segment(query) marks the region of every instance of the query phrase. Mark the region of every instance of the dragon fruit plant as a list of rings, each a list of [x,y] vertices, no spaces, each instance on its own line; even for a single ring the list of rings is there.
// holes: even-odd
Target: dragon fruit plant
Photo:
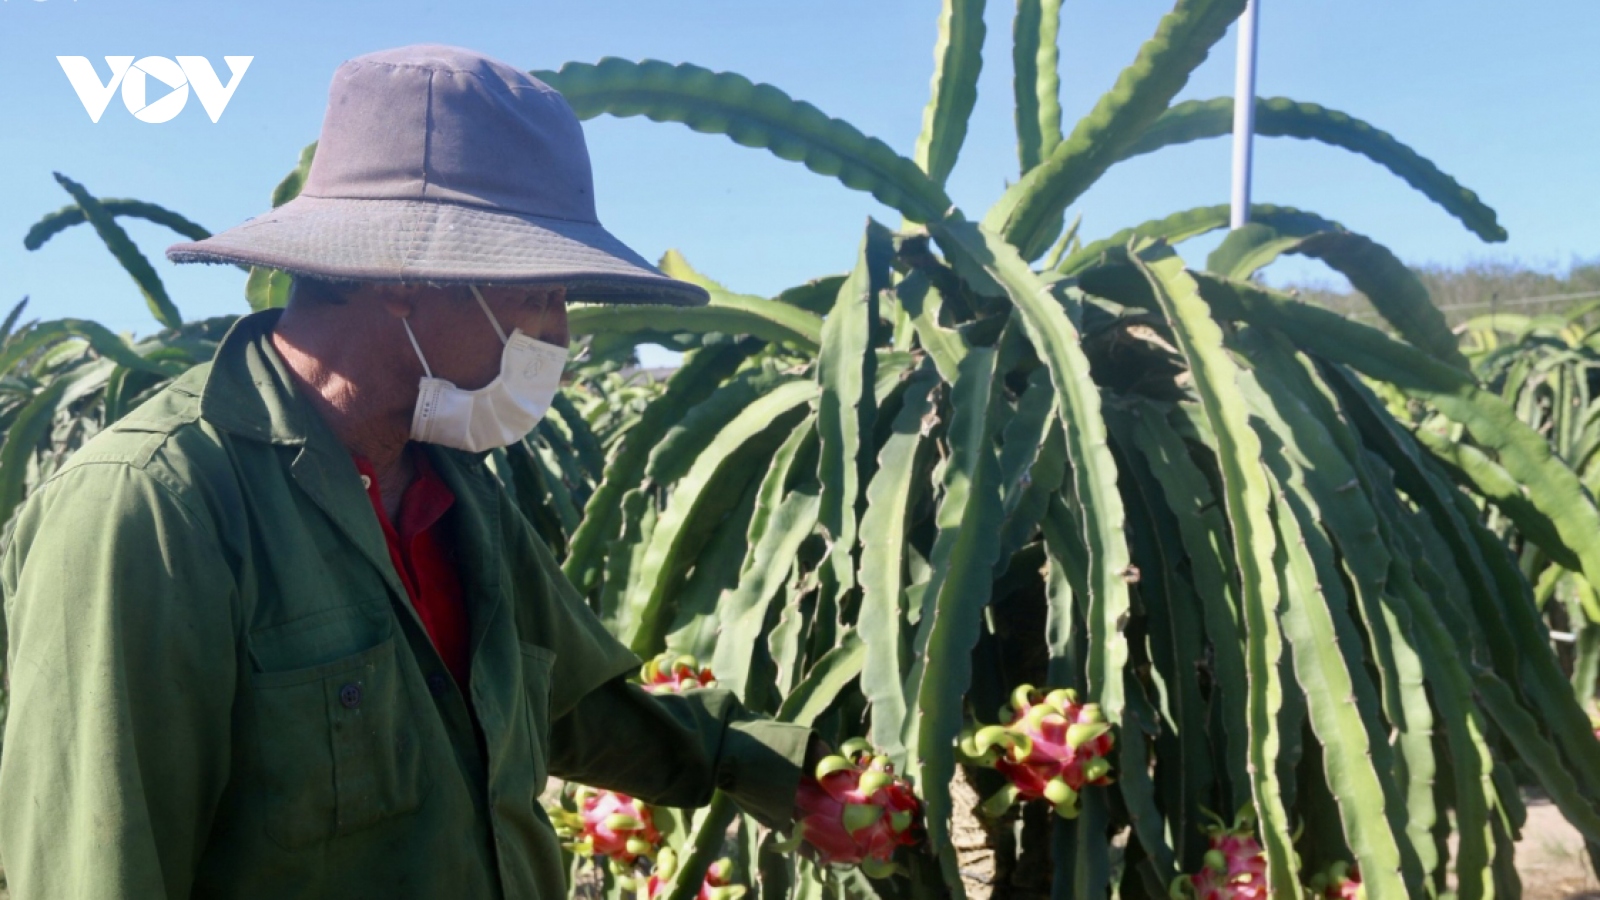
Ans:
[[[1326,871],[1314,875],[1308,883],[1309,895],[1313,900],[1365,900],[1366,892],[1361,880],[1358,866],[1342,861],[1332,864]]]
[[[622,875],[640,859],[655,859],[663,837],[654,825],[652,810],[648,805],[623,793],[576,785],[572,795],[576,810],[560,808],[551,811],[552,821],[567,850],[579,856],[607,858],[614,873]]]
[[[802,814],[800,834],[819,863],[843,866],[856,864],[871,878],[885,878],[898,870],[892,859],[897,848],[917,844],[921,831],[921,805],[909,782],[895,774],[893,765],[886,756],[874,754],[865,740],[855,739],[843,744],[841,754],[825,757],[816,766],[814,778],[803,778],[797,794],[797,804]]]
[[[692,689],[716,687],[717,682],[709,667],[702,667],[694,656],[665,652],[646,662],[641,668],[640,679],[645,690],[654,693],[664,692],[679,693]]]
[[[631,886],[636,893],[637,900],[660,900],[668,894],[677,866],[676,854],[669,848],[662,848],[656,858],[653,871],[648,877],[631,880]],[[729,858],[722,858],[711,864],[708,868],[700,889],[696,896],[697,900],[739,900],[747,891],[746,886],[732,883],[733,863]],[[625,888],[631,887],[628,883],[623,883]]]
[[[1562,448],[1577,435],[1523,421],[1523,399],[1551,389],[1547,380],[1479,378],[1419,278],[1382,244],[1308,211],[1258,204],[1213,252],[1187,266],[1172,247],[1231,226],[1229,206],[1201,206],[1144,222],[1067,224],[1111,168],[1161,149],[1231,133],[1233,97],[1179,99],[1247,0],[1168,0],[1155,36],[1135,51],[1107,94],[1062,100],[1058,48],[1091,39],[1054,0],[1018,0],[1010,35],[1017,165],[947,191],[972,119],[997,4],[941,0],[931,90],[915,142],[897,148],[774,85],[692,65],[611,57],[535,73],[581,117],[645,117],[768,152],[895,210],[901,229],[869,223],[853,258],[770,298],[737,294],[670,253],[661,268],[718,296],[708,309],[573,308],[574,374],[537,430],[496,454],[494,469],[580,594],[643,659],[666,648],[715,660],[721,684],[767,708],[860,710],[880,747],[907,737],[905,772],[922,790],[919,819],[948,894],[960,891],[950,786],[973,687],[1013,683],[1011,662],[1048,653],[1120,723],[1134,694],[1172,693],[1140,722],[1152,743],[1208,765],[1141,767],[1149,751],[1137,728],[1115,734],[1134,760],[1102,791],[1107,755],[1074,747],[1065,711],[969,736],[968,749],[1006,770],[1017,795],[1040,793],[1065,814],[1141,806],[1141,828],[1118,826],[1124,854],[1151,864],[1114,867],[1109,841],[1053,858],[1060,883],[1087,871],[1111,873],[1110,893],[1177,878],[1168,835],[1196,836],[1198,807],[1282,793],[1282,781],[1361,801],[1297,823],[1276,803],[1257,810],[1276,896],[1298,894],[1293,828],[1318,859],[1346,851],[1346,834],[1383,836],[1353,848],[1373,896],[1421,896],[1453,874],[1462,897],[1489,892],[1494,868],[1449,864],[1511,854],[1511,830],[1491,827],[1520,771],[1531,771],[1575,818],[1600,805],[1600,751],[1511,546],[1575,562],[1589,581],[1600,578],[1600,508]],[[62,175],[73,204],[45,214],[24,239],[30,247],[89,223],[134,276],[164,331],[134,345],[84,320],[0,324],[7,453],[0,460],[0,522],[77,447],[187,367],[208,360],[228,320],[186,321],[114,217],[154,217],[194,239],[199,226],[160,206],[94,197]],[[1495,213],[1471,190],[1376,124],[1316,104],[1263,95],[1255,100],[1261,137],[1322,140],[1387,167],[1486,241],[1505,239]],[[1252,276],[1284,253],[1321,260],[1350,281],[1387,325],[1364,323],[1273,289]],[[609,380],[657,340],[685,354],[672,378],[647,389]],[[1389,810],[1408,808],[1416,772],[1439,773],[1433,829],[1390,830]],[[286,303],[288,273],[255,266],[245,289],[252,310]],[[1322,746],[1284,767],[1270,749],[1300,738],[1283,725],[1304,720]],[[312,166],[314,143],[273,193],[275,207],[297,195]],[[748,239],[781,252],[791,229],[786,208]],[[996,628],[1002,601],[1024,621],[1081,622],[1082,628]],[[1391,734],[1398,765],[1385,765],[1371,738]],[[689,684],[661,664],[645,683]],[[1392,666],[1383,647],[1401,647],[1413,662]],[[994,198],[970,192],[982,183],[1009,185]],[[1483,734],[1516,739],[1492,755]],[[1372,628],[1372,640],[1344,640],[1348,628]],[[1321,580],[1331,558],[1349,577]],[[1459,853],[1436,852],[1443,836],[1458,839]],[[1285,716],[1251,718],[1279,700]],[[859,649],[859,678],[840,676]],[[807,872],[795,891],[821,892]],[[1089,112],[1063,124],[1063,106]]]
[[[1109,755],[1115,744],[1110,725],[1096,703],[1080,703],[1074,690],[1062,688],[1044,693],[1025,683],[1014,691],[1010,702],[999,711],[1003,724],[971,729],[961,737],[961,751],[971,763],[993,767],[1005,775],[1009,783],[983,803],[984,813],[996,818],[1019,800],[1046,799],[1062,818],[1075,818],[1078,812],[1078,797],[1086,786],[1105,786],[1111,781]]]
[[[1214,824],[1203,828],[1209,839],[1209,848],[1204,857],[1204,864],[1198,873],[1178,877],[1171,886],[1170,894],[1173,900],[1266,900],[1270,896],[1266,874],[1267,863],[1263,848],[1255,836],[1255,815],[1247,806],[1237,814],[1231,827],[1217,818]],[[1345,895],[1329,894],[1336,897]]]

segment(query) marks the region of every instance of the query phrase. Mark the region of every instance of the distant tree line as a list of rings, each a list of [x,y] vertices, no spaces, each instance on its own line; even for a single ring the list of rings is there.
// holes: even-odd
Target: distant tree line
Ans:
[[[1565,272],[1535,268],[1519,262],[1474,262],[1461,267],[1429,266],[1413,267],[1452,326],[1468,319],[1502,310],[1528,316],[1565,312],[1578,304],[1600,299],[1600,257],[1572,264]],[[1336,289],[1326,284],[1308,285],[1289,284],[1284,287],[1297,292],[1300,298],[1364,321],[1377,321],[1379,317],[1365,297],[1357,291]]]

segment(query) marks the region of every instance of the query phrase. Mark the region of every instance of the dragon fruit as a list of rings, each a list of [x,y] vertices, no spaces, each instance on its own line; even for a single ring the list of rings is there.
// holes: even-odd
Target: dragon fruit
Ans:
[[[717,683],[709,667],[701,667],[695,657],[690,655],[677,655],[667,652],[654,657],[643,665],[640,672],[640,679],[645,690],[654,693],[663,692],[680,693],[690,689],[715,687]]]
[[[605,857],[618,873],[634,865],[640,858],[654,859],[663,838],[654,824],[651,807],[625,794],[579,785],[572,794],[577,810],[556,809],[552,811],[552,821],[568,850],[579,856]]]
[[[960,747],[968,762],[994,767],[1010,782],[982,805],[989,816],[999,816],[1018,800],[1046,799],[1063,818],[1077,817],[1079,793],[1087,786],[1109,785],[1111,765],[1108,756],[1115,745],[1110,726],[1096,703],[1081,703],[1072,689],[1058,689],[1044,693],[1024,683],[1014,691],[1010,703],[999,712],[1004,724],[971,729],[962,737]]]
[[[1218,820],[1216,824],[1205,828],[1210,844],[1202,869],[1196,874],[1177,877],[1170,892],[1174,900],[1265,900],[1269,897],[1264,851],[1254,835],[1255,817],[1248,807],[1239,812],[1231,828]]]
[[[1313,876],[1309,882],[1310,896],[1316,900],[1365,900],[1366,893],[1360,877],[1358,866],[1341,861],[1334,863],[1324,872]]]
[[[893,766],[885,756],[873,754],[867,742],[857,739],[844,743],[840,755],[830,755],[817,764],[814,777],[803,777],[795,800],[801,813],[801,835],[821,864],[858,865],[867,876],[881,879],[897,871],[891,858],[898,847],[913,845],[919,840],[921,806],[908,781],[895,775]]]
[[[738,900],[748,891],[745,886],[731,883],[733,870],[732,860],[723,857],[709,866],[696,900]],[[647,878],[636,880],[636,895],[639,900],[662,900],[668,893],[676,868],[676,856],[670,848],[662,848],[656,860],[654,870]]]

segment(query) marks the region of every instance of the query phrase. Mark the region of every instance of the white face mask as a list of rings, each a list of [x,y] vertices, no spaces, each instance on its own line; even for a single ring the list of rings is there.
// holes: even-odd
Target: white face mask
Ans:
[[[527,436],[548,411],[568,357],[566,348],[535,339],[518,329],[508,338],[474,284],[470,288],[503,344],[500,375],[479,390],[465,391],[448,381],[434,377],[406,320],[401,320],[425,371],[414,412],[410,435],[412,439],[475,452],[507,446]]]

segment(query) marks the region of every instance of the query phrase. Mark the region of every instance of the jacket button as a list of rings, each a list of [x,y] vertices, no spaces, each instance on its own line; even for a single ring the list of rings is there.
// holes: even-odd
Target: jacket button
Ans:
[[[445,693],[448,686],[448,681],[443,672],[434,672],[426,677],[427,686],[431,694],[436,697],[442,696]]]
[[[362,697],[362,691],[359,683],[347,683],[340,688],[339,693],[339,699],[342,705],[347,708],[352,709],[356,708],[360,704]]]

